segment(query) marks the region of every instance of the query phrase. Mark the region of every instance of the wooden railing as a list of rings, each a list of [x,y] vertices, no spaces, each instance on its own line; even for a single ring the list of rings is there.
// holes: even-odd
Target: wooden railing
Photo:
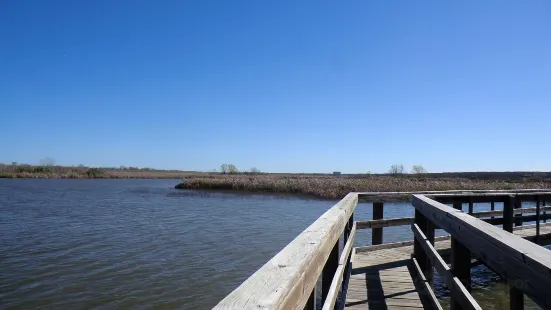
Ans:
[[[326,212],[269,261],[219,303],[214,309],[318,309],[320,305],[324,310],[341,309],[346,298],[348,282],[351,270],[351,257],[363,248],[354,248],[356,229],[372,228],[372,240],[369,250],[406,245],[409,241],[414,247],[412,263],[424,288],[430,297],[434,308],[442,309],[432,290],[434,268],[450,289],[452,309],[481,309],[470,294],[470,278],[471,256],[489,267],[511,284],[511,309],[521,309],[524,293],[543,308],[551,308],[551,294],[544,294],[551,285],[551,252],[537,245],[511,234],[515,226],[521,227],[523,221],[536,221],[537,239],[541,220],[551,219],[545,212],[551,210],[551,206],[544,206],[546,201],[551,202],[551,193],[534,190],[522,190],[513,192],[507,191],[458,191],[411,193],[351,193]],[[390,201],[404,201],[411,200],[415,210],[415,218],[383,219],[384,203]],[[411,225],[415,240],[383,245],[383,227]],[[373,220],[354,222],[354,213],[358,200],[373,202]],[[441,255],[434,247],[435,240],[451,239],[451,267],[446,264]],[[491,211],[474,212],[474,203],[491,203]],[[316,304],[316,283],[321,278],[321,305]],[[452,236],[434,237],[435,229],[443,229]],[[522,208],[522,201],[536,201],[536,208]],[[504,210],[495,210],[495,202],[504,204]],[[468,203],[467,214],[461,211],[463,203]],[[490,224],[503,224],[505,231]],[[343,242],[342,251],[339,252],[341,238]],[[451,203],[454,208],[442,204]],[[524,215],[535,211],[536,215]]]
[[[346,282],[350,272],[350,258],[352,251],[355,233],[355,226],[353,222],[353,215],[358,199],[357,193],[350,193],[326,212],[269,261],[219,303],[214,309],[316,309],[316,283],[322,275],[322,299],[323,309],[332,309],[341,294],[346,294],[341,283]],[[342,234],[345,245],[339,259],[339,241]]]
[[[451,309],[481,309],[469,293],[471,281],[470,277],[471,257],[475,258],[486,265],[504,279],[511,285],[510,294],[511,309],[522,309],[524,304],[524,293],[545,310],[551,308],[551,295],[549,291],[551,284],[551,251],[512,234],[513,225],[520,216],[515,216],[515,208],[521,208],[523,201],[536,201],[538,215],[540,210],[540,199],[550,200],[550,193],[522,193],[514,195],[490,195],[470,196],[470,201],[485,202],[490,199],[504,203],[503,218],[503,229],[492,225],[460,211],[462,202],[469,197],[457,197],[452,208],[423,195],[414,195],[412,201],[415,211],[415,218],[412,228],[415,237],[414,254],[416,265],[428,284],[427,288],[433,296],[431,285],[435,268],[451,291]],[[451,269],[434,249],[434,231],[436,225],[451,235]]]
[[[373,228],[372,229],[387,227],[409,225],[414,222],[414,217],[404,217],[400,218],[396,218],[373,220],[356,221],[357,227],[359,229]],[[514,209],[514,215],[536,213],[535,215],[526,215],[518,217],[517,220],[522,220],[522,222],[529,222],[541,220],[545,223],[547,219],[551,219],[551,214],[540,214],[538,217],[537,208],[530,208]],[[495,216],[503,215],[503,210],[495,210],[493,211],[484,211],[469,213],[468,214],[474,217],[479,218],[484,221],[496,225],[503,224],[503,217],[495,218]],[[551,206],[541,206],[539,210],[543,212],[551,210]],[[484,217],[492,217],[488,219]]]

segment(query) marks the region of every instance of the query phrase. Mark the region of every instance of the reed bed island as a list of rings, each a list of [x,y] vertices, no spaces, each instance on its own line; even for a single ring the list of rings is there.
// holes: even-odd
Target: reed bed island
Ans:
[[[413,175],[407,174],[394,176],[386,175],[344,175],[340,176],[324,175],[277,174],[207,174],[203,175],[188,175],[174,188],[181,189],[227,190],[249,192],[285,193],[310,196],[327,199],[340,199],[350,192],[397,192],[420,191],[471,190],[498,190],[521,189],[541,189],[551,187],[551,180],[537,177],[516,177],[505,176],[501,179],[495,177],[489,178],[474,178],[439,176],[435,174],[419,175]]]

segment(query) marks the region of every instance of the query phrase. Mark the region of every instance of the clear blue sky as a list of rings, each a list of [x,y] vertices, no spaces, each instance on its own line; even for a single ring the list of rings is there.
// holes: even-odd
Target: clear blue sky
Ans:
[[[428,171],[551,170],[551,1],[542,1],[111,1],[27,1],[0,0],[0,162],[38,163],[40,159],[50,155],[60,165],[131,166],[193,170],[211,170],[229,162],[244,170],[254,167],[271,172],[384,172],[393,163],[424,165]]]

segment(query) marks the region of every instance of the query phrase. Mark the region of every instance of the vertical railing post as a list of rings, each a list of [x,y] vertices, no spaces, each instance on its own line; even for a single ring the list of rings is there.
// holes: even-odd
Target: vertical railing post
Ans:
[[[341,287],[341,291],[345,290],[347,286],[347,281],[346,281],[350,271],[352,262],[350,260],[354,251],[354,247],[352,249],[345,266],[344,275]],[[343,248],[345,247],[350,235],[351,234],[354,223],[354,213],[352,213],[345,229]]]
[[[462,283],[469,292],[471,291],[471,253],[469,249],[452,236],[451,241],[451,268],[453,275],[457,277]],[[463,309],[453,294],[451,296],[450,305],[452,310],[456,310]],[[462,203],[454,203],[454,208],[458,210],[462,210]]]
[[[473,201],[472,203],[472,198],[470,197],[469,196],[468,212],[468,214],[472,214],[474,210]]]
[[[543,214],[543,222],[546,223],[546,212],[544,209]],[[544,199],[542,202],[542,206],[545,207],[546,202]]]
[[[304,310],[317,310],[316,303],[316,287],[315,285],[306,304],[304,308]]]
[[[428,274],[428,270],[430,265],[428,262],[428,257],[424,251],[418,239],[414,237],[414,249],[413,254],[416,259],[423,274]],[[427,220],[425,216],[419,211],[416,208],[415,211],[414,222],[425,235],[426,232]]]
[[[347,242],[353,226],[354,221],[353,216],[354,218],[354,214],[352,213],[345,227],[343,241],[343,246],[346,245]]]
[[[432,222],[425,218],[425,229],[424,233],[427,238],[427,239],[434,247],[435,229],[434,225]],[[426,258],[426,265],[425,274],[426,280],[431,284],[429,285],[433,286],[434,273],[434,269],[432,265],[428,256]]]
[[[512,233],[513,229],[514,204],[514,200],[515,200],[514,196],[508,196],[504,202],[503,211],[503,230],[507,231]]]
[[[495,202],[493,201],[491,201],[491,207],[490,205],[491,211],[493,211],[495,210]],[[491,218],[493,219],[494,217],[492,214]]]
[[[383,219],[383,211],[384,209],[383,202],[373,202],[373,211],[372,209],[373,216],[373,220],[376,220]],[[372,231],[372,245],[375,245],[382,244],[383,240],[383,228],[381,227],[379,228],[373,228]]]
[[[339,239],[338,238],[324,266],[322,273],[322,290],[321,303],[324,303],[328,294],[332,281],[338,267],[339,261]]]
[[[522,207],[522,201],[520,197],[521,196],[515,196],[514,205],[514,209],[521,209]],[[522,221],[521,216],[522,218],[522,213],[520,213],[515,215],[515,222],[514,220],[515,225],[513,226],[522,226]]]
[[[503,229],[511,233],[513,232],[514,216],[514,210],[519,204],[520,198],[513,196],[509,196],[504,203],[504,209],[503,216],[504,218]],[[510,306],[510,310],[524,309],[524,300],[522,291],[514,286],[510,286],[509,290]]]
[[[540,200],[539,196],[536,196],[536,232],[535,243],[538,244],[539,244],[540,229]]]

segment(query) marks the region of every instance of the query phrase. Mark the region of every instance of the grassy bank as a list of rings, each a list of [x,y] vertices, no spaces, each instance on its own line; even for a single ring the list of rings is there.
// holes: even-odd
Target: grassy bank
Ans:
[[[298,175],[216,175],[212,175],[198,175],[186,177],[184,181],[176,186],[177,189],[196,189],[229,190],[257,192],[284,193],[298,194],[330,199],[340,199],[350,192],[355,191],[414,191],[437,190],[469,190],[473,189],[482,190],[537,188],[551,188],[551,180],[483,180],[460,178],[430,178],[407,175],[397,177],[387,176],[372,176],[360,178],[326,176]]]
[[[180,179],[191,173],[187,172],[174,170],[159,170],[144,168],[101,168],[80,166],[76,167],[58,166],[42,166],[20,165],[0,165],[0,178],[75,178],[79,179],[88,178],[153,178],[176,179]]]

